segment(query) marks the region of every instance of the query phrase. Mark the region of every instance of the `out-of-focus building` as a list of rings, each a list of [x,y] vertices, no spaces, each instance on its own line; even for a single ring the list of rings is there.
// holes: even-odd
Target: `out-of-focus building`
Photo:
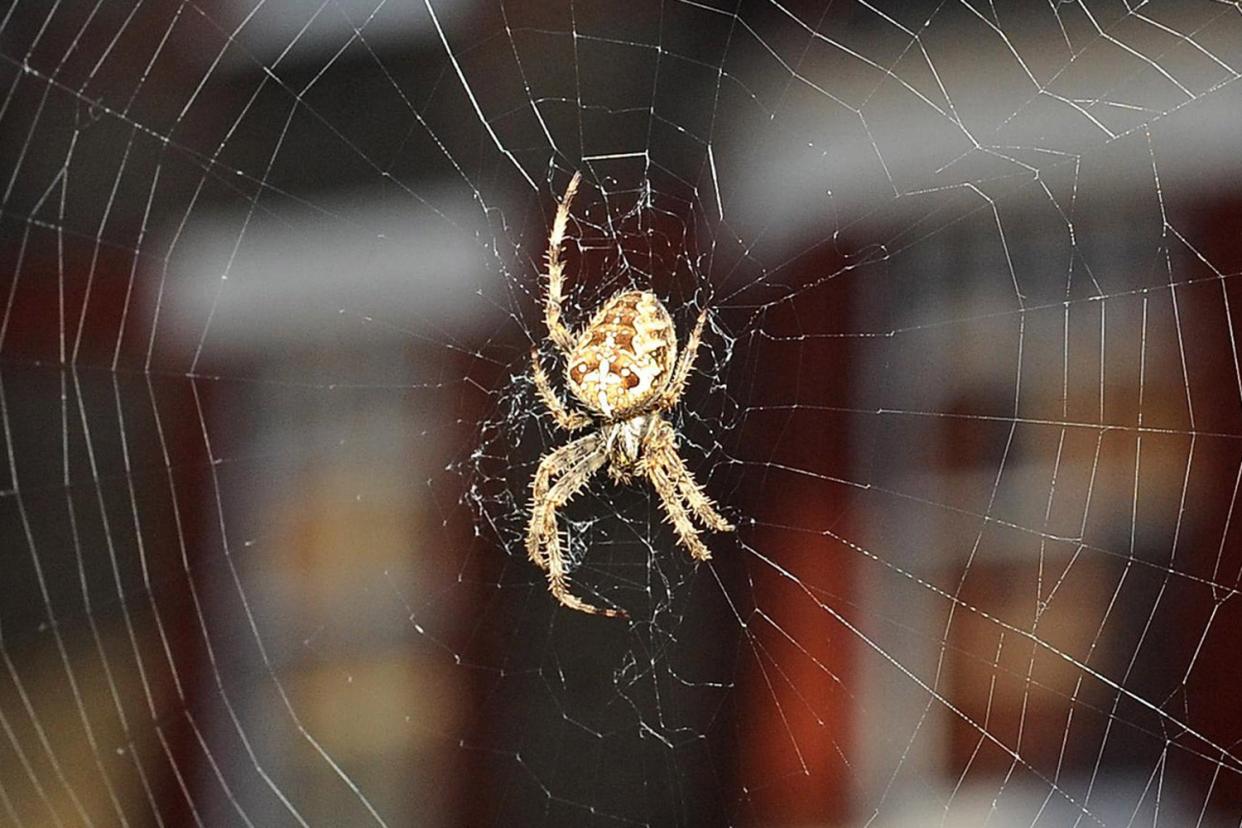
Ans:
[[[576,824],[614,814],[650,824],[1205,824],[1240,809],[1231,664],[1239,554],[1233,511],[1241,434],[1234,324],[1242,115],[1236,23],[1228,4],[1173,3],[1094,32],[1082,9],[982,11],[973,4],[759,6],[423,3],[18,4],[3,19],[3,264],[6,326],[0,334],[0,411],[7,429],[0,598],[0,804],[13,822],[215,824]],[[742,529],[709,567],[661,583],[669,569],[625,560],[644,540],[615,531],[621,564],[600,568],[666,612],[633,628],[588,624],[553,607],[521,553],[472,511],[463,461],[514,419],[490,409],[540,333],[536,282],[553,195],[579,165],[601,189],[581,195],[585,257],[607,262],[602,231],[630,220],[663,242],[693,238],[700,283],[658,273],[674,298],[712,303],[727,348],[707,357],[720,422],[684,417],[688,443]],[[616,510],[654,536],[660,525],[618,494]],[[526,465],[494,473],[496,487],[524,493]]]

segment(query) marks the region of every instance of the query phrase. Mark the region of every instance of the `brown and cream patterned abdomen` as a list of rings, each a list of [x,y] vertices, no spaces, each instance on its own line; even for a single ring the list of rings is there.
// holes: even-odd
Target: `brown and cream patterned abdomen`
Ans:
[[[589,408],[610,420],[621,419],[641,412],[667,385],[676,357],[677,344],[671,316],[654,294],[643,291],[629,291],[615,295],[597,313],[578,339],[568,360],[567,383],[572,392]]]

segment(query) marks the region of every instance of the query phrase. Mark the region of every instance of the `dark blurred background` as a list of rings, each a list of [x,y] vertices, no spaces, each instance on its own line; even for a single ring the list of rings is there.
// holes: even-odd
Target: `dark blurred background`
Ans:
[[[1242,479],[1242,384],[1235,321],[1242,261],[1242,10],[1231,2],[542,2],[19,0],[0,12],[0,458],[0,823],[19,825],[1118,825],[1236,825],[1242,813],[1239,484]],[[711,564],[686,561],[650,492],[599,481],[566,511],[576,590],[632,612],[631,623],[582,616],[557,607],[521,547],[529,482],[540,455],[566,440],[539,411],[528,377],[528,349],[544,337],[538,279],[555,201],[576,169],[586,178],[571,224],[569,322],[579,325],[616,288],[654,289],[669,304],[683,338],[702,307],[714,314],[693,382],[675,418],[688,464],[740,530],[709,538]]]

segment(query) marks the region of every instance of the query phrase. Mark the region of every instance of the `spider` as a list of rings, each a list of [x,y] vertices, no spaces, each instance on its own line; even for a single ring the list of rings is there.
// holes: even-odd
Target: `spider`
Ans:
[[[532,350],[532,375],[538,395],[560,427],[572,433],[592,426],[596,430],[553,451],[541,459],[532,484],[533,499],[526,543],[529,558],[547,573],[550,591],[562,605],[575,610],[612,617],[628,617],[624,610],[599,608],[571,594],[555,514],[606,464],[613,482],[620,484],[642,476],[651,482],[682,545],[697,562],[712,557],[690,518],[691,514],[710,529],[722,532],[735,529],[718,511],[678,455],[674,429],[661,413],[677,405],[687,385],[708,313],[700,313],[679,360],[673,320],[662,302],[650,291],[625,290],[609,298],[581,332],[574,335],[561,320],[565,264],[562,249],[570,208],[582,175],[575,172],[560,203],[550,232],[548,251],[548,289],[544,310],[548,336],[567,360],[566,386],[590,414],[569,410],[556,394],[539,363],[537,344]]]

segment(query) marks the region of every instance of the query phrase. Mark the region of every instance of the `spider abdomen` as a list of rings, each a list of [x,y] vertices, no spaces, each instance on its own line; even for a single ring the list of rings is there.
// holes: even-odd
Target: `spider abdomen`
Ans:
[[[567,384],[574,394],[590,409],[610,420],[622,418],[641,411],[666,388],[676,359],[677,344],[671,316],[655,294],[643,291],[627,291],[613,296],[595,315],[585,330],[580,334],[568,359]]]

